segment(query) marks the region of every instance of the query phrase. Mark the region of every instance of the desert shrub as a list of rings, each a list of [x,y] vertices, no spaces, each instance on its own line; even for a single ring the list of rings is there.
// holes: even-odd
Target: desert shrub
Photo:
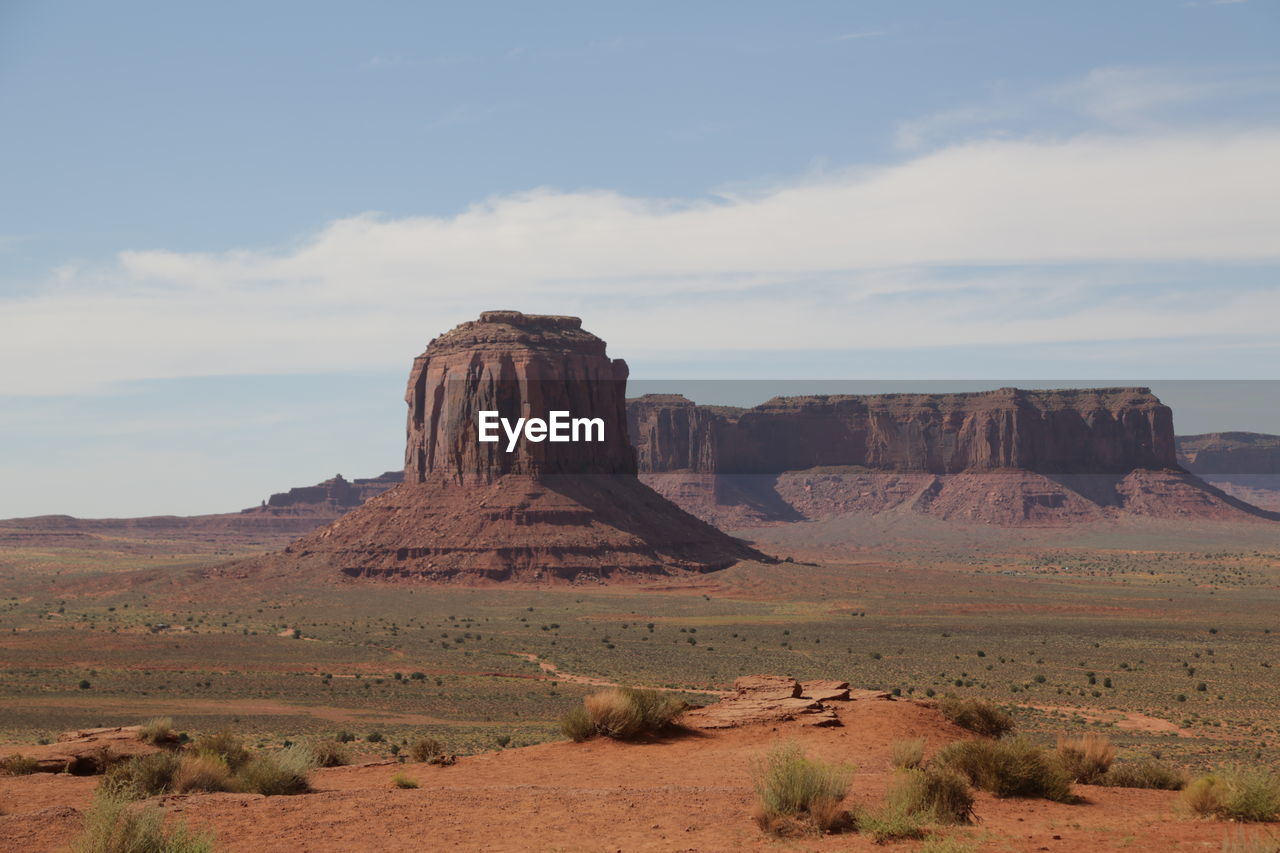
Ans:
[[[1053,756],[1024,738],[1019,738],[1006,741],[973,740],[956,742],[948,745],[937,756],[937,765],[955,770],[976,787],[1000,797],[1038,797],[1061,802],[1072,800],[1070,777]]]
[[[131,758],[107,769],[99,789],[109,798],[127,800],[142,799],[171,791],[181,760],[177,754],[165,751]]]
[[[1183,791],[1183,803],[1196,815],[1247,822],[1268,822],[1280,820],[1280,774],[1264,768],[1251,769],[1234,767],[1215,774],[1205,775],[1190,783]]]
[[[419,783],[411,778],[402,773],[393,776],[392,783],[396,788],[405,789],[418,789]]]
[[[350,757],[346,748],[336,740],[315,740],[307,743],[305,748],[310,752],[312,765],[316,767],[330,767],[343,766],[350,763]]]
[[[625,740],[660,732],[670,727],[685,707],[682,701],[656,690],[633,688],[613,688],[586,696],[580,710],[574,709],[561,720],[561,728],[572,740],[580,741],[596,735]]]
[[[878,844],[896,840],[919,839],[926,835],[925,819],[920,815],[887,806],[879,810],[859,813],[856,818],[856,824],[859,832],[870,836]]]
[[[312,757],[304,748],[291,747],[277,752],[258,755],[249,760],[238,773],[239,788],[245,792],[262,794],[268,796],[301,794],[311,791],[309,775],[312,768]]]
[[[669,727],[677,716],[684,710],[684,704],[680,700],[655,690],[631,688],[614,688],[589,695],[584,699],[583,706],[596,734],[616,739],[630,739],[646,734],[659,732]]]
[[[0,773],[13,776],[26,775],[34,773],[38,770],[39,764],[37,760],[18,754],[12,754],[0,759]]]
[[[981,735],[998,738],[1012,731],[1016,724],[1011,716],[988,701],[976,698],[964,698],[947,696],[939,701],[939,709],[948,720],[960,727]]]
[[[562,717],[560,721],[561,731],[574,742],[582,742],[596,734],[594,725],[585,707],[581,706],[575,706]]]
[[[926,741],[924,737],[910,740],[895,741],[891,747],[891,763],[893,767],[900,769],[915,769],[922,766]]]
[[[157,717],[148,720],[141,724],[138,734],[140,740],[153,745],[159,745],[178,742],[178,735],[173,728],[172,717]]]
[[[100,792],[85,815],[85,825],[81,835],[72,843],[72,849],[78,853],[213,853],[213,840],[210,836],[190,834],[181,822],[165,828],[163,811],[155,806],[146,807],[133,804],[126,800]]]
[[[423,737],[414,741],[409,748],[410,758],[415,762],[429,762],[444,754],[443,745],[436,739],[429,737]]]
[[[1100,784],[1114,787],[1158,789],[1165,790],[1181,790],[1187,783],[1185,773],[1155,760],[1143,760],[1136,762],[1123,762],[1113,766],[1101,780]]]
[[[224,730],[216,733],[202,736],[196,739],[190,747],[193,752],[210,754],[222,758],[233,772],[238,770],[250,760],[250,755],[241,738],[232,732]]]
[[[756,819],[761,828],[776,834],[787,834],[794,827],[805,824],[819,831],[838,830],[851,819],[842,804],[848,792],[853,772],[852,766],[831,764],[806,757],[798,745],[791,743],[774,747],[766,756],[753,762],[752,773],[758,801]]]
[[[220,756],[210,753],[193,753],[182,757],[172,778],[171,789],[178,793],[231,791],[234,787],[231,773],[226,761]]]
[[[1074,781],[1084,784],[1098,784],[1109,770],[1115,757],[1115,747],[1106,736],[1090,732],[1078,738],[1058,737],[1056,748],[1057,757],[1063,768]]]
[[[972,821],[974,800],[967,781],[956,771],[942,767],[927,767],[923,769],[909,769],[901,772],[886,795],[886,811],[919,817],[930,823],[949,824],[961,824]]]

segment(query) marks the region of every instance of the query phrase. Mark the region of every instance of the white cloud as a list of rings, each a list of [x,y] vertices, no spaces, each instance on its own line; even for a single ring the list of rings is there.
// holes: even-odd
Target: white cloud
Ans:
[[[848,348],[1268,333],[1280,308],[1277,288],[1203,288],[1188,295],[1138,289],[1121,274],[1089,271],[1152,262],[1274,263],[1280,255],[1280,130],[1208,134],[1081,136],[1059,140],[988,140],[952,147],[891,165],[849,170],[754,193],[695,200],[648,200],[605,191],[569,193],[545,189],[492,199],[452,216],[389,219],[367,214],[333,222],[300,246],[274,252],[124,251],[109,269],[63,268],[37,295],[0,302],[0,359],[26,368],[0,374],[0,393],[61,393],[127,379],[402,366],[433,335],[487,307],[584,314],[617,354],[664,347]]]

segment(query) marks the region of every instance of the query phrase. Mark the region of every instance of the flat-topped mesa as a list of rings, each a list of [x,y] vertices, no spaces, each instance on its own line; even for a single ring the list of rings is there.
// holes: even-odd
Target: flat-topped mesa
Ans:
[[[405,472],[406,483],[421,483],[442,477],[457,482],[488,482],[505,474],[636,474],[636,461],[626,435],[625,390],[628,368],[623,359],[609,359],[604,341],[583,329],[578,317],[524,314],[516,311],[489,311],[432,340],[424,353],[414,360],[407,387],[408,419]],[[509,452],[506,441],[478,442],[478,412],[495,410],[500,418],[547,418],[553,412],[566,412],[568,417],[602,420],[603,440],[590,442],[521,441]]]
[[[263,562],[297,568],[314,567],[335,577],[469,582],[502,580],[596,582],[602,579],[708,572],[767,557],[681,509],[641,482],[628,438],[625,408],[626,364],[607,357],[605,342],[582,329],[579,319],[495,310],[434,339],[412,365],[407,396],[409,415],[404,481]],[[549,427],[558,411],[573,421],[599,421],[599,426],[559,436]],[[493,441],[486,440],[488,412],[503,423]],[[542,420],[541,432],[516,428],[518,419]]]
[[[1171,411],[1146,388],[1111,388],[1034,391],[1004,388],[990,392],[938,394],[831,395],[775,398],[753,408],[739,411],[696,406],[683,398],[649,396],[629,402],[629,412],[642,472],[688,470],[705,473],[773,473],[824,466],[856,466],[885,471],[944,474],[1014,468],[1053,474],[1112,473],[1177,467]]]

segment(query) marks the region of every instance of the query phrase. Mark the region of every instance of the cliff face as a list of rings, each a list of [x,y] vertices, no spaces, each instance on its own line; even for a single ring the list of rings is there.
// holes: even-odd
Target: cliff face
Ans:
[[[581,580],[609,576],[711,571],[763,555],[684,511],[643,484],[636,476],[636,457],[628,439],[625,406],[626,364],[607,356],[604,342],[582,329],[579,319],[495,310],[434,339],[412,366],[406,398],[409,410],[404,481],[287,548],[281,559],[286,566],[314,565],[351,578]],[[539,442],[521,438],[509,452],[505,435],[497,442],[479,441],[477,412],[496,411],[502,418],[546,418],[552,410],[604,422],[594,441]]]
[[[1280,436],[1260,433],[1244,432],[1224,432],[1177,437],[1177,448],[1179,460],[1187,470],[1204,475],[1229,474],[1252,475],[1269,475],[1280,474]]]
[[[1123,515],[1196,518],[1230,518],[1266,514],[1179,469],[1171,413],[1146,387],[1030,391],[1008,388],[984,393],[926,395],[826,396],[776,398],[749,410],[699,406],[682,397],[652,395],[629,401],[628,412],[643,481],[698,516],[731,527],[854,514],[913,513],[971,522],[1005,525],[1065,524]]]
[[[696,406],[682,397],[643,397],[630,402],[628,412],[643,473],[686,469],[702,473],[765,474],[823,466],[856,466],[885,471],[943,474],[1016,468],[1045,473],[1122,473],[1138,468],[1159,469],[1176,467],[1171,411],[1145,388],[1050,391],[1028,391],[1009,388],[985,393],[934,395],[823,396],[778,398],[741,412]]]
[[[636,474],[635,456],[626,435],[625,388],[628,371],[625,361],[606,356],[605,342],[583,329],[577,317],[526,315],[517,312],[491,311],[433,340],[413,364],[406,394],[408,417],[405,482],[422,483],[440,475],[457,482],[487,482],[506,474]],[[576,417],[601,417],[605,426],[604,442],[585,443],[520,442],[514,452],[506,452],[506,439],[487,444],[477,441],[477,415],[481,411],[497,411],[502,418],[536,417],[546,419],[551,411],[565,411]]]

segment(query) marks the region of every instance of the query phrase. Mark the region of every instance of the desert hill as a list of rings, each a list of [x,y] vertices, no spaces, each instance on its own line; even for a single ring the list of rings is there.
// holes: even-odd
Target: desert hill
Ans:
[[[426,838],[432,848],[503,850],[776,850],[782,842],[763,833],[753,820],[752,765],[776,745],[793,742],[809,755],[856,766],[847,807],[875,810],[895,777],[891,760],[894,744],[922,738],[927,758],[947,744],[975,737],[944,718],[932,700],[895,700],[866,690],[850,699],[833,690],[828,700],[783,699],[773,704],[822,704],[826,722],[817,726],[803,710],[730,727],[703,726],[696,714],[686,715],[686,730],[632,743],[598,738],[582,743],[563,741],[462,757],[450,766],[384,761],[313,770],[313,792],[291,796],[227,793],[168,794],[152,799],[194,830],[214,833],[221,851],[274,851],[422,850]],[[936,837],[954,839],[962,850],[987,849],[1079,853],[1128,848],[1137,836],[1148,849],[1166,851],[1216,849],[1224,834],[1223,823],[1193,819],[1178,807],[1178,792],[1076,784],[1073,804],[975,792],[975,825],[934,827]],[[27,776],[0,776],[0,835],[9,849],[32,851],[61,850],[79,833],[100,777],[39,773]],[[812,835],[789,843],[808,850],[883,850],[866,834]],[[392,783],[398,775],[418,785],[406,790]],[[893,848],[918,849],[919,842],[897,842]],[[730,698],[706,711],[735,703]]]

